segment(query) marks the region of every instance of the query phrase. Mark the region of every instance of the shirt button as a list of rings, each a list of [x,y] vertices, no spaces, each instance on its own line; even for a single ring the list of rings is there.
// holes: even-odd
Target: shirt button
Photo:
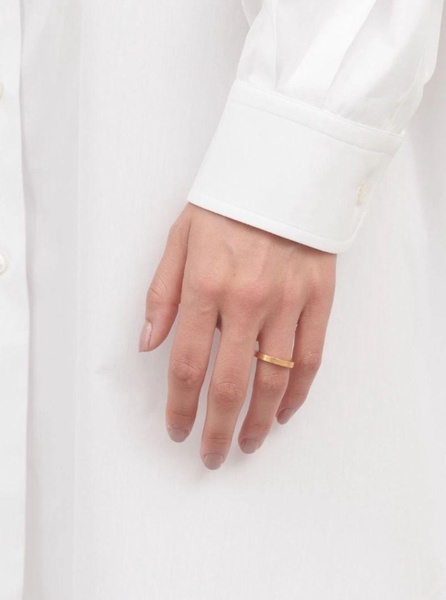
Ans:
[[[357,193],[357,203],[360,204],[364,203],[366,194],[367,187],[365,183],[358,188]]]
[[[2,96],[3,95],[4,87],[2,83],[0,81],[0,100]]]
[[[0,254],[0,275],[1,275],[6,271],[8,267],[8,263],[6,258],[4,255]]]

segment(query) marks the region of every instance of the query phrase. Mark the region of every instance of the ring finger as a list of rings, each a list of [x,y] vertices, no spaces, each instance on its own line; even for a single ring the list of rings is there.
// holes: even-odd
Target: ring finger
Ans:
[[[271,429],[277,409],[289,383],[291,368],[267,362],[261,359],[257,359],[252,396],[249,408],[239,434],[239,445],[244,453],[253,453],[260,447]],[[285,360],[292,361],[295,332],[298,316],[297,312],[293,314],[288,314],[286,318],[278,317],[269,320],[258,335],[259,350],[263,353]]]

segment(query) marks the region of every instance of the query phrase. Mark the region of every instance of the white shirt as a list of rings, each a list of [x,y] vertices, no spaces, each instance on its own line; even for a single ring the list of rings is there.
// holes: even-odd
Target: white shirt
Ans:
[[[366,0],[359,2],[340,1],[328,3],[281,2],[265,1],[252,23],[226,107],[213,141],[188,198],[190,202],[288,238],[330,252],[343,252],[351,246],[366,212],[366,199],[403,140],[404,130],[420,101],[424,85],[432,75],[435,63],[443,1],[411,1],[409,11],[407,1],[381,2]]]
[[[246,20],[238,0],[191,0],[186,3],[103,0],[1,0],[0,25],[0,600],[108,600],[233,598],[439,600],[446,598],[446,523],[441,508],[446,497],[443,366],[440,360],[444,337],[446,185],[444,175],[446,65],[438,43],[446,38],[442,0],[339,0],[328,3],[281,0],[245,3]],[[205,475],[198,459],[199,417],[186,444],[172,445],[164,430],[165,374],[170,341],[151,356],[138,356],[136,346],[147,284],[159,259],[168,227],[186,201],[324,251],[340,253],[337,290],[321,373],[294,423],[274,430],[262,453],[246,459],[235,446],[223,470]]]

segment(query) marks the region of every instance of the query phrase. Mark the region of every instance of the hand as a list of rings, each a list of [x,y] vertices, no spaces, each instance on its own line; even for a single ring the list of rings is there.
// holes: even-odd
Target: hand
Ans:
[[[279,423],[285,423],[304,402],[320,365],[326,330],[334,296],[337,255],[306,246],[187,203],[185,207],[170,229],[165,250],[147,293],[145,322],[140,339],[140,351],[153,350],[165,340],[175,320],[180,305],[178,326],[169,361],[166,424],[171,439],[180,443],[189,435],[195,420],[200,392],[207,369],[216,326],[221,331],[221,338],[207,396],[207,409],[201,444],[201,457],[207,468],[216,469],[224,462],[230,447],[237,419],[246,396],[254,352],[258,351],[296,363],[292,369],[257,359],[252,398],[238,438],[241,449],[250,454],[263,444],[276,416]]]

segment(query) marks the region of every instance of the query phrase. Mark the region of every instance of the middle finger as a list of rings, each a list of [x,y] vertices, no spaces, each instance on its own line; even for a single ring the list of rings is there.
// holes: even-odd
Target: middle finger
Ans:
[[[253,324],[248,328],[235,324],[231,318],[226,322],[223,315],[221,322],[221,337],[214,368],[208,392],[206,417],[202,436],[201,455],[204,464],[211,469],[218,469],[226,458],[232,439],[237,419],[244,402],[248,388],[253,356],[258,333],[258,329]]]

